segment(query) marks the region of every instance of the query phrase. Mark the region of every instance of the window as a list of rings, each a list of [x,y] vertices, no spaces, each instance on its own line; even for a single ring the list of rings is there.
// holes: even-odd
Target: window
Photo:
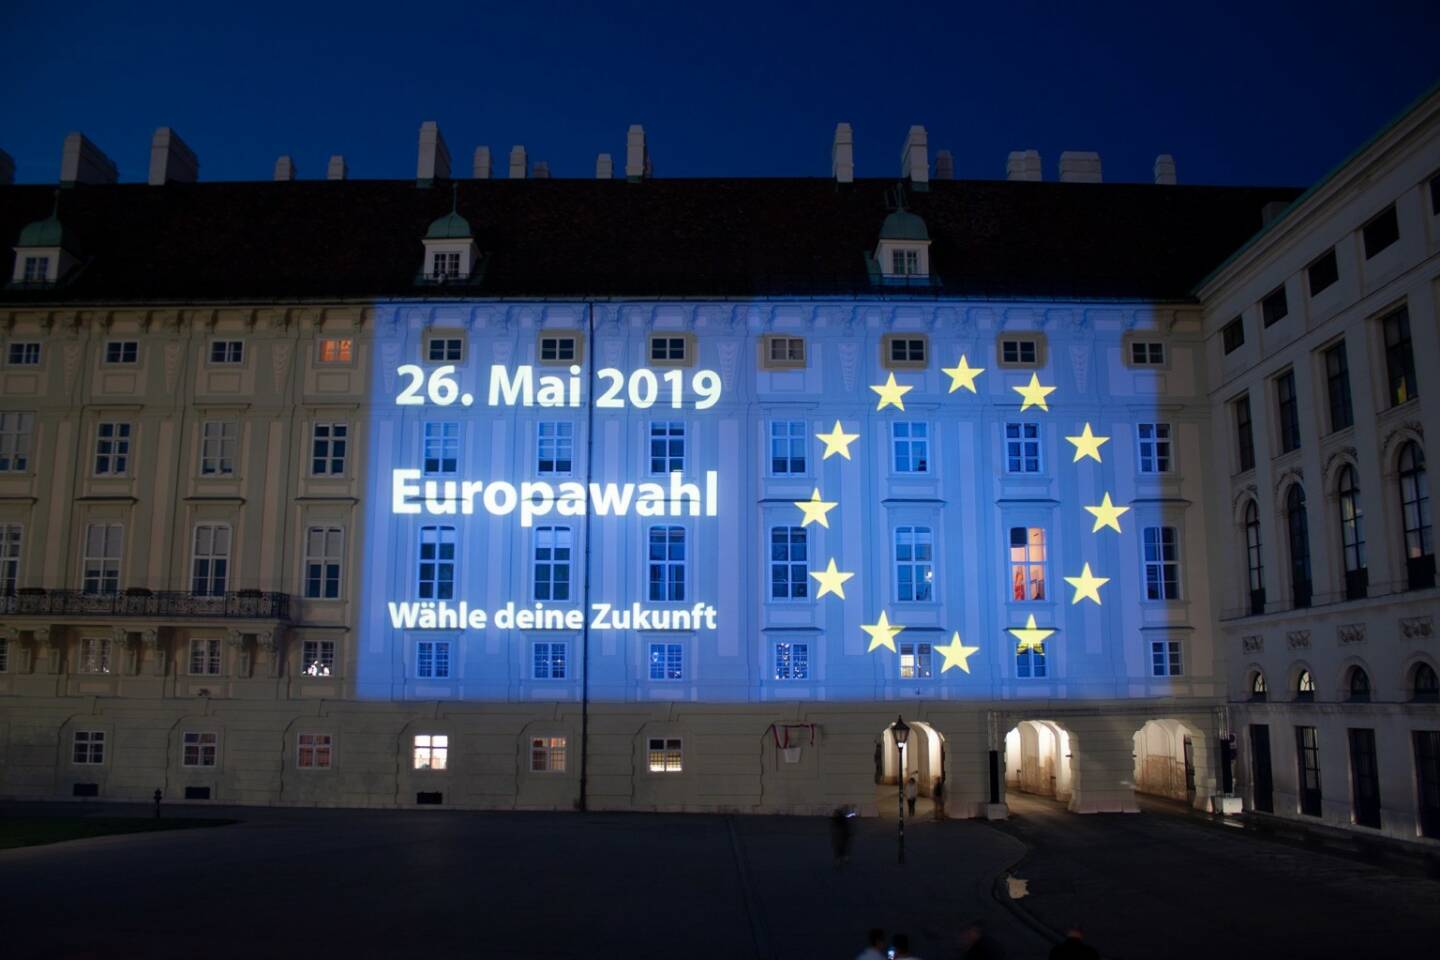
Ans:
[[[1285,524],[1290,537],[1290,579],[1291,601],[1295,607],[1310,607],[1310,528],[1305,509],[1305,491],[1296,482],[1285,495]]]
[[[1028,647],[1024,650],[1017,651],[1016,658],[1016,678],[1038,679],[1047,677],[1047,671],[1045,655],[1043,648]]]
[[[648,530],[648,597],[651,602],[683,602],[686,598],[685,584],[686,578],[686,530],[681,526],[655,526]]]
[[[1423,452],[1413,440],[1402,446],[1398,461],[1404,542],[1408,579],[1410,589],[1419,589],[1433,585],[1435,569],[1427,479]]]
[[[1393,407],[1404,403],[1418,395],[1416,372],[1407,311],[1403,308],[1387,316],[1382,322],[1386,359],[1389,403]]]
[[[1359,489],[1354,468],[1347,465],[1341,468],[1337,486],[1337,497],[1340,516],[1346,587],[1346,599],[1350,600],[1362,598],[1366,595],[1368,584],[1367,564],[1362,509],[1359,498]]]
[[[649,469],[652,474],[665,474],[684,471],[686,456],[686,425],[680,421],[657,421],[649,424]]]
[[[808,531],[802,526],[778,526],[770,529],[770,599],[803,599],[808,597]]]
[[[123,476],[127,473],[130,451],[132,424],[124,422],[102,422],[97,425],[95,462],[95,476]]]
[[[533,680],[562,680],[567,678],[568,643],[560,641],[548,641],[533,644],[532,671]]]
[[[302,644],[302,671],[304,675],[315,677],[330,677],[335,669],[335,641],[305,640]]]
[[[1363,244],[1366,258],[1370,259],[1399,240],[1399,225],[1396,207],[1392,204],[1362,227]]]
[[[301,769],[328,769],[332,766],[333,739],[331,734],[301,733],[297,737],[297,767]]]
[[[121,341],[113,340],[107,342],[105,347],[104,362],[108,364],[134,364],[138,362],[138,341]]]
[[[1040,362],[1040,346],[1039,341],[1032,339],[1015,339],[1001,339],[1000,359],[1002,364],[1018,366],[1038,366]]]
[[[18,588],[23,534],[23,527],[18,524],[0,524],[0,597],[14,595]]]
[[[445,679],[451,677],[451,642],[447,640],[422,640],[416,642],[416,677],[422,679]]]
[[[458,454],[460,439],[460,426],[459,422],[441,421],[430,421],[423,424],[423,472],[427,475],[454,475],[458,468]]]
[[[1363,668],[1356,666],[1347,671],[1347,699],[1352,702],[1366,702],[1370,701],[1371,689],[1370,680],[1368,674]]]
[[[649,677],[652,681],[673,680],[684,680],[683,644],[658,642],[649,644]]]
[[[432,279],[439,280],[460,277],[460,254],[457,250],[449,252],[434,252],[432,262]]]
[[[41,356],[41,344],[37,342],[12,342],[9,346],[7,354],[7,361],[10,366],[30,366],[39,365]]]
[[[900,526],[895,531],[895,552],[897,591],[897,600],[904,602],[924,602],[933,600],[933,541],[931,528],[918,526]]]
[[[913,249],[894,249],[892,253],[892,275],[911,276],[919,274],[919,262],[918,251]]]
[[[1421,662],[1415,666],[1411,680],[1411,691],[1412,699],[1423,702],[1434,702],[1440,698],[1440,676],[1429,664]]]
[[[99,638],[87,637],[80,640],[80,653],[79,672],[86,674],[107,674],[111,672],[112,662],[112,640],[108,638]]]
[[[238,426],[235,421],[207,421],[202,424],[201,455],[201,474],[206,476],[233,475],[235,471],[235,459],[237,446]]]
[[[24,261],[23,276],[23,283],[42,283],[48,281],[48,268],[50,260],[48,256],[37,257],[27,256]]]
[[[457,363],[462,360],[464,342],[462,338],[454,337],[432,337],[427,342],[426,358],[429,362],[450,363]]]
[[[558,421],[542,421],[537,424],[537,472],[541,475],[551,475],[568,474],[572,471],[574,447],[574,423]]]
[[[1016,601],[1037,601],[1046,599],[1046,538],[1044,529],[1039,527],[1011,527],[1009,537],[1012,599]]]
[[[456,532],[453,526],[425,526],[420,529],[418,568],[418,598],[424,600],[449,600],[454,598],[456,543]]]
[[[1181,647],[1181,640],[1153,640],[1151,644],[1152,666],[1152,676],[1160,677],[1183,676],[1183,663]]]
[[[1350,749],[1353,817],[1356,824],[1377,829],[1381,827],[1380,795],[1375,730],[1371,728],[1348,728],[1347,733]]]
[[[1299,780],[1300,813],[1317,817],[1322,816],[1321,789],[1317,727],[1312,726],[1296,726],[1297,759]]]
[[[1156,341],[1131,341],[1130,346],[1130,361],[1132,365],[1163,365],[1165,361],[1164,343]]]
[[[683,747],[682,740],[677,738],[648,738],[648,764],[650,772],[661,773],[680,773],[683,768]]]
[[[83,591],[87,594],[98,595],[102,594],[111,595],[118,593],[123,537],[123,525],[114,521],[87,524],[84,554],[82,562]]]
[[[808,642],[777,642],[774,647],[775,680],[809,680]]]
[[[1244,514],[1249,594],[1250,599],[1249,606],[1251,615],[1258,615],[1264,612],[1265,600],[1263,573],[1261,531],[1257,504],[1252,500],[1247,503]]]
[[[929,443],[927,422],[898,421],[892,423],[892,440],[894,459],[894,470],[898,473],[929,473],[929,462],[928,451]]]
[[[190,642],[188,672],[192,675],[219,675],[221,671],[221,646],[219,638],[192,638]]]
[[[73,738],[72,763],[82,765],[94,765],[103,763],[105,754],[105,733],[101,731],[74,731]]]
[[[538,601],[554,601],[565,602],[571,600],[572,531],[569,527],[543,526],[534,528],[533,555],[533,573],[534,599]]]
[[[28,470],[28,464],[33,426],[33,414],[29,413],[10,412],[0,414],[0,472],[22,472]]]
[[[770,423],[770,465],[772,476],[803,475],[806,471],[806,448],[808,440],[805,421],[783,421],[777,420]]]
[[[927,339],[922,335],[908,335],[886,334],[882,342],[882,367],[894,369],[915,369],[924,368],[928,362]]]
[[[1040,424],[1033,422],[1007,423],[1005,427],[1007,473],[1039,473],[1041,468],[1040,457]]]
[[[312,526],[307,529],[304,561],[304,596],[309,599],[338,599],[341,595],[341,577],[344,537],[342,528],[330,526]]]
[[[1331,431],[1337,431],[1353,425],[1353,414],[1346,345],[1343,340],[1325,351],[1324,355],[1327,383]]]
[[[652,335],[649,340],[649,359],[651,363],[663,365],[684,365],[691,362],[688,337],[672,333],[671,335]]]
[[[1297,675],[1296,682],[1296,699],[1301,700],[1313,700],[1315,689],[1312,675],[1308,669],[1301,669]]]
[[[1239,468],[1241,472],[1253,469],[1255,464],[1255,455],[1253,437],[1253,426],[1249,398],[1247,394],[1233,402],[1236,430]]]
[[[231,532],[229,525],[217,524],[202,524],[196,526],[193,547],[192,583],[191,593],[198,596],[221,596],[226,592],[228,577],[228,566]]]
[[[212,732],[183,732],[183,746],[182,765],[188,767],[212,767],[216,766],[218,735]]]
[[[803,338],[783,336],[766,336],[762,344],[764,365],[771,368],[800,368],[806,365],[806,346]]]
[[[1243,346],[1245,339],[1243,317],[1237,316],[1222,329],[1222,341],[1224,353],[1228,355]]]
[[[243,341],[235,340],[217,340],[210,343],[210,364],[239,364],[243,362]]]
[[[0,673],[8,672],[8,663],[9,643],[8,639],[0,638]]]
[[[1307,266],[1307,277],[1310,294],[1312,298],[1338,281],[1338,261],[1333,247]]]
[[[353,340],[349,338],[323,338],[319,341],[318,356],[319,362],[323,364],[347,364],[351,362],[353,357]]]
[[[566,736],[531,737],[531,772],[550,772],[563,773],[566,768]]]
[[[1179,566],[1177,530],[1173,527],[1144,527],[1143,534],[1143,547],[1146,596],[1148,600],[1180,600],[1179,583]]]
[[[926,679],[932,677],[932,647],[931,643],[915,642],[900,642],[899,647],[900,679]]]
[[[1430,203],[1432,215],[1440,216],[1440,173],[1437,173],[1430,178],[1429,183]]]
[[[348,439],[348,423],[314,423],[312,433],[312,474],[316,476],[340,476],[344,474]]]
[[[1298,402],[1293,370],[1289,370],[1275,379],[1275,385],[1279,419],[1278,425],[1281,452],[1285,453],[1299,449],[1301,444]]]
[[[579,362],[580,352],[578,335],[544,334],[539,339],[539,353],[540,363],[551,365],[569,365]]]
[[[1251,674],[1250,681],[1250,699],[1253,701],[1264,701],[1267,696],[1267,685],[1263,672],[1255,671]]]
[[[1139,423],[1137,427],[1140,472],[1146,474],[1158,474],[1170,472],[1172,464],[1171,449],[1171,426],[1167,423]]]
[[[1264,326],[1268,327],[1285,318],[1288,314],[1288,303],[1285,287],[1281,286],[1266,296],[1261,303],[1262,314]]]
[[[413,737],[413,768],[417,770],[443,771],[447,769],[448,749],[448,734],[420,734]]]

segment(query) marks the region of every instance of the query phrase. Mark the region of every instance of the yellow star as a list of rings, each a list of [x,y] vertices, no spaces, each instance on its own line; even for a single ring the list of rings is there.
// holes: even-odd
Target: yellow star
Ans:
[[[1093,577],[1090,566],[1087,561],[1083,567],[1081,577],[1064,577],[1065,581],[1077,590],[1072,600],[1072,605],[1077,604],[1083,599],[1092,599],[1098,606],[1102,602],[1099,595],[1099,587],[1108,582],[1110,578]]]
[[[1118,533],[1122,532],[1118,520],[1120,516],[1129,511],[1128,507],[1115,506],[1112,502],[1110,494],[1106,492],[1101,505],[1095,506],[1085,506],[1085,510],[1090,513],[1096,518],[1091,532],[1098,532],[1104,527],[1110,527]]]
[[[804,512],[802,527],[817,521],[821,526],[828,528],[827,513],[837,506],[836,502],[822,501],[817,487],[812,491],[812,497],[807,501],[798,501],[792,502]]]
[[[878,394],[880,398],[877,404],[876,411],[882,410],[887,406],[892,405],[903,411],[904,409],[903,396],[911,390],[913,386],[897,384],[893,371],[884,385],[871,385],[870,389]]]
[[[1030,382],[1027,386],[1017,386],[1010,388],[1021,395],[1024,401],[1021,408],[1022,412],[1032,406],[1037,406],[1048,412],[1048,406],[1045,398],[1057,388],[1052,386],[1048,387],[1043,386],[1039,383],[1037,374],[1033,373]]]
[[[945,661],[941,670],[942,674],[952,667],[958,666],[965,673],[970,673],[968,658],[979,650],[979,647],[966,646],[962,643],[957,631],[952,636],[952,640],[950,644],[943,646],[937,645],[934,649],[943,655]]]
[[[1097,436],[1092,433],[1091,425],[1087,421],[1080,436],[1067,436],[1066,439],[1076,447],[1075,454],[1072,462],[1077,462],[1084,457],[1090,457],[1097,462],[1101,462],[1099,447],[1110,439],[1108,436]]]
[[[1043,641],[1055,632],[1053,629],[1041,629],[1036,627],[1035,617],[1031,613],[1024,628],[1008,628],[1006,629],[1020,641],[1017,647],[1017,654],[1028,649],[1034,649],[1043,654],[1044,650]]]
[[[836,420],[831,433],[817,433],[816,437],[825,443],[825,449],[821,460],[827,459],[833,454],[837,453],[847,460],[851,459],[849,445],[858,438],[858,434],[844,434],[840,421]]]
[[[855,575],[850,572],[841,572],[837,570],[835,560],[831,557],[826,571],[810,571],[809,576],[816,579],[820,585],[820,589],[816,596],[816,600],[832,592],[840,598],[845,599],[843,584]]]
[[[975,385],[975,379],[978,374],[983,373],[985,368],[969,368],[966,356],[962,354],[958,366],[951,368],[942,368],[942,371],[950,376],[951,382],[948,392],[952,393],[963,387],[973,394],[978,392]]]
[[[883,610],[877,623],[873,625],[862,625],[862,629],[871,637],[870,645],[867,652],[872,652],[882,646],[896,652],[894,638],[905,628],[890,624]]]

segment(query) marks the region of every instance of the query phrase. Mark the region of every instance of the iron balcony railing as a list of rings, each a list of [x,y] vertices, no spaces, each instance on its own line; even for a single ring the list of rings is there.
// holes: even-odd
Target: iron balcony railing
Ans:
[[[290,594],[247,590],[208,595],[179,591],[156,591],[133,589],[111,594],[94,594],[71,590],[23,589],[13,594],[0,596],[0,614],[38,616],[111,616],[144,618],[289,619]]]

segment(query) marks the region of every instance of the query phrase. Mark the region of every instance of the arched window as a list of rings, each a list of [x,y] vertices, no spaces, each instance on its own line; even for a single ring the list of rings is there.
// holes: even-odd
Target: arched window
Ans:
[[[1292,602],[1295,608],[1309,607],[1311,598],[1311,575],[1307,512],[1303,488],[1298,483],[1291,486],[1286,497],[1286,515],[1291,567]]]
[[[1314,699],[1314,684],[1312,675],[1308,669],[1302,669],[1297,676],[1296,687],[1296,700],[1309,701]]]
[[[1267,689],[1265,678],[1263,672],[1257,670],[1252,673],[1250,679],[1250,699],[1253,701],[1262,701],[1266,699]]]
[[[1398,459],[1400,492],[1409,589],[1420,589],[1433,586],[1435,581],[1435,565],[1432,540],[1428,489],[1423,452],[1415,441],[1408,441],[1402,448]]]
[[[1369,675],[1362,667],[1356,666],[1348,670],[1347,681],[1347,699],[1352,702],[1369,702],[1371,689]]]
[[[1355,469],[1347,464],[1340,472],[1337,485],[1337,494],[1340,516],[1345,574],[1346,600],[1362,599],[1367,594],[1368,578],[1363,521],[1363,512],[1359,498],[1359,490]]]
[[[1261,555],[1261,532],[1256,501],[1252,500],[1246,506],[1244,514],[1248,576],[1249,602],[1250,614],[1257,615],[1263,613],[1265,605],[1265,594],[1263,578],[1263,567]]]
[[[1417,701],[1428,702],[1434,702],[1440,699],[1440,678],[1430,665],[1422,662],[1416,665],[1412,674],[1412,698]]]

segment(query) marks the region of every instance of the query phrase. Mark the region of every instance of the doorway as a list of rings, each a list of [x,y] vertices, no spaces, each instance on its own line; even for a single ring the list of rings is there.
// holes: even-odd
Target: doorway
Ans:
[[[1249,731],[1253,796],[1252,803],[1254,810],[1267,813],[1273,813],[1273,777],[1272,773],[1269,729],[1267,724],[1250,724]]]

